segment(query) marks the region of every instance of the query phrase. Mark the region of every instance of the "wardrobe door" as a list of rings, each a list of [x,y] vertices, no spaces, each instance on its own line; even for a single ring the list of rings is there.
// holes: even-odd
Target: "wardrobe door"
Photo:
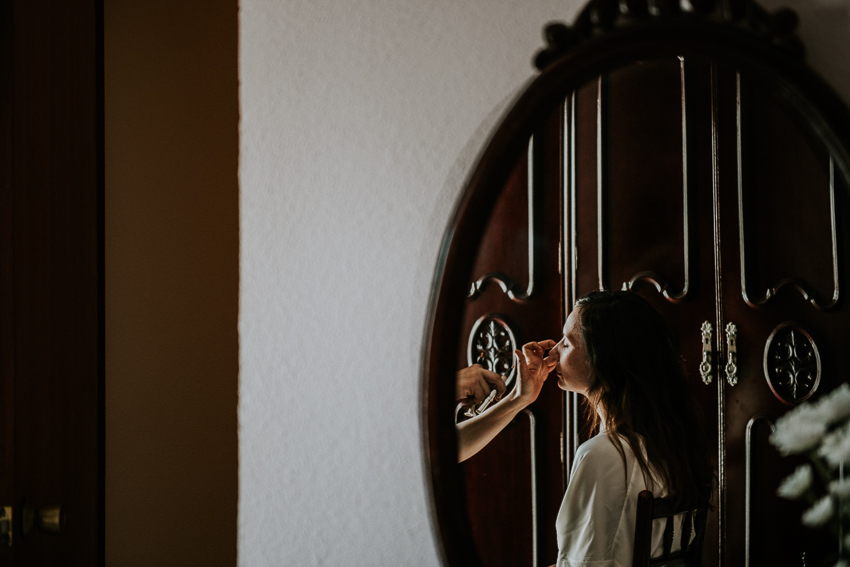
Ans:
[[[574,143],[571,150],[571,219],[575,219],[570,235],[573,253],[573,300],[597,289],[631,289],[644,297],[667,318],[679,339],[690,386],[695,394],[708,443],[717,467],[717,390],[716,367],[710,363],[707,372],[700,372],[705,332],[710,340],[709,364],[716,345],[714,248],[710,71],[708,62],[670,57],[619,68],[576,91],[572,108]],[[717,563],[718,537],[718,514],[710,514],[706,531],[705,564]],[[579,423],[569,452],[591,433],[579,408],[572,419]]]
[[[834,166],[829,151],[797,114],[786,109],[747,78],[728,68],[719,74],[722,94],[719,117],[723,134],[720,144],[722,254],[722,310],[724,355],[721,365],[724,386],[720,435],[724,439],[725,465],[721,478],[725,488],[727,563],[757,565],[817,565],[836,550],[834,540],[801,526],[800,517],[807,504],[786,501],[775,496],[778,483],[804,459],[781,458],[767,440],[775,419],[808,398],[829,391],[845,380],[850,369],[850,352],[845,345],[850,331],[850,318],[843,295],[847,279],[845,258],[850,231],[844,219],[848,218],[847,186]]]
[[[516,382],[513,351],[531,340],[557,339],[561,336],[563,287],[559,255],[562,210],[561,197],[562,111],[553,112],[528,143],[528,149],[514,166],[485,229],[469,283],[457,369],[476,363],[508,377],[510,390]],[[562,395],[555,380],[549,379],[538,398],[482,450],[462,464],[468,510],[476,549],[487,567],[551,565],[558,547],[553,528],[564,487],[560,445],[563,418]],[[467,419],[462,408],[458,413],[458,420]]]
[[[0,168],[0,394],[0,514],[0,565],[22,567],[61,565],[71,567],[104,565],[104,264],[103,1],[20,0],[1,3],[0,10]]]

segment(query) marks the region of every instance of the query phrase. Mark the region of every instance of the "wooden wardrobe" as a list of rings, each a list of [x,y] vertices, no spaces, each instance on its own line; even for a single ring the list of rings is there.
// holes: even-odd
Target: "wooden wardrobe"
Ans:
[[[768,14],[749,2],[707,2],[685,13],[662,2],[591,2],[571,27],[555,24],[546,29],[549,45],[536,58],[542,72],[506,115],[471,175],[449,234],[432,303],[432,323],[426,346],[425,415],[435,517],[448,565],[547,566],[555,562],[557,546],[554,526],[575,449],[591,433],[580,401],[549,379],[538,399],[481,452],[459,466],[455,459],[453,382],[455,370],[474,362],[510,373],[512,350],[529,341],[560,337],[562,324],[578,298],[595,289],[631,289],[649,300],[674,327],[713,454],[718,483],[706,532],[703,565],[815,565],[834,552],[832,541],[798,522],[805,505],[778,499],[775,487],[800,461],[780,457],[767,440],[776,418],[806,399],[832,390],[850,376],[850,349],[843,347],[850,330],[847,295],[850,212],[847,109],[804,65],[789,12]]]

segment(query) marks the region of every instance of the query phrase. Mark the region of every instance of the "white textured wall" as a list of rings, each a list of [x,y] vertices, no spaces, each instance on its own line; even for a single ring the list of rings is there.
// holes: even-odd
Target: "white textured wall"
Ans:
[[[241,565],[336,565],[341,566],[436,565],[438,561],[428,516],[419,427],[419,356],[430,282],[440,238],[458,189],[446,181],[460,153],[490,112],[532,74],[531,57],[541,43],[542,24],[573,12],[563,0],[516,2],[512,0],[371,0],[305,1],[242,0],[240,36],[241,124],[240,484],[239,557]]]
[[[240,472],[239,565],[367,566],[439,564],[428,515],[419,426],[419,363],[426,304],[440,237],[471,155],[478,149],[504,100],[533,74],[529,59],[541,44],[540,29],[550,19],[571,19],[582,3],[577,0],[287,0],[242,0],[240,27],[241,134]],[[813,64],[849,95],[846,3],[796,1],[801,13],[813,19],[802,29],[811,46]]]

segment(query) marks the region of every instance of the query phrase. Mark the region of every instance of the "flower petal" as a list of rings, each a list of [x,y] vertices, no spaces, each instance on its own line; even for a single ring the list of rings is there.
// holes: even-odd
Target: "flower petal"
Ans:
[[[805,526],[812,527],[820,527],[827,523],[833,515],[834,508],[831,496],[827,495],[820,499],[810,508],[803,513],[802,522]]]
[[[840,386],[821,399],[818,405],[820,409],[823,413],[827,422],[831,424],[836,423],[850,416],[850,385],[845,383]]]
[[[827,424],[824,418],[824,414],[815,407],[810,405],[804,404],[787,413],[778,419],[775,425],[775,429],[770,438],[771,443],[784,455],[794,454],[806,452],[816,447],[824,436],[827,430]]]
[[[850,494],[850,478],[845,479],[833,481],[830,485],[830,491],[836,496],[842,498],[847,498]]]
[[[777,493],[780,497],[792,500],[798,499],[804,495],[811,485],[813,476],[811,465],[804,464],[799,466],[791,475],[785,478],[777,489]]]

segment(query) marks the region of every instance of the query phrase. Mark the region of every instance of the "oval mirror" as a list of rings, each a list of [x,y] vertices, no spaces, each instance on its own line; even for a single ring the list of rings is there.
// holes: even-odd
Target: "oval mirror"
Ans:
[[[802,48],[794,33],[797,16],[786,10],[770,13],[746,1],[597,0],[590,3],[571,26],[550,23],[545,32],[548,45],[534,59],[541,71],[503,117],[471,174],[445,237],[431,301],[423,370],[425,441],[435,523],[447,566],[553,565],[559,556],[555,524],[577,447],[592,434],[580,399],[548,379],[536,401],[520,412],[487,446],[459,464],[457,422],[467,419],[456,398],[455,373],[474,362],[513,380],[512,351],[527,341],[561,337],[563,325],[578,297],[597,289],[630,289],[646,298],[673,326],[710,444],[717,485],[703,543],[703,565],[785,564],[790,556],[815,565],[834,552],[831,542],[799,528],[800,506],[776,498],[776,484],[796,466],[794,459],[781,459],[766,441],[774,420],[794,405],[835,387],[850,370],[850,351],[841,344],[850,331],[846,293],[850,234],[850,115],[841,100],[803,62]]]

